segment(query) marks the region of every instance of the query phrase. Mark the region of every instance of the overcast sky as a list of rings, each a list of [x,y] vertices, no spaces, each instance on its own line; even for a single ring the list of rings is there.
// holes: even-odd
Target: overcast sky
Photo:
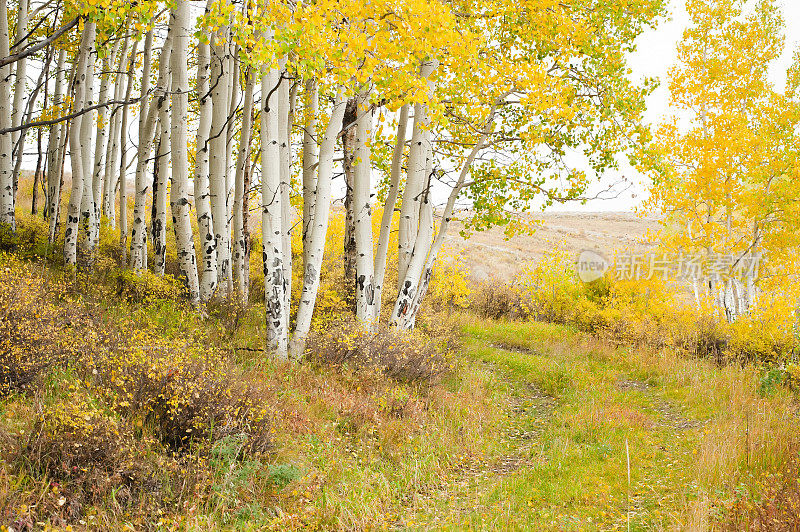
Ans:
[[[661,85],[649,98],[647,102],[648,108],[646,116],[649,123],[658,124],[668,111],[669,95],[665,81],[668,70],[675,60],[676,54],[676,46],[680,39],[683,31],[688,24],[688,17],[685,10],[685,0],[670,0],[671,15],[670,19],[659,24],[658,28],[647,32],[640,36],[637,43],[638,51],[629,59],[634,79],[642,79],[646,77],[656,77],[662,81]],[[780,89],[784,85],[786,71],[790,64],[793,52],[800,42],[800,0],[778,0],[782,4],[786,26],[786,49],[782,57],[773,67],[771,75],[773,81]],[[646,193],[645,179],[632,170],[627,169],[622,173],[636,183],[634,189],[613,200],[591,201],[584,206],[573,204],[551,208],[553,210],[610,211],[630,211],[640,204]]]

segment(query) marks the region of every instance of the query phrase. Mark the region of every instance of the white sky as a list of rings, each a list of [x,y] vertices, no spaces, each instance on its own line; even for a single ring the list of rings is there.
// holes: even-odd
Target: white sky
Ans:
[[[647,101],[646,120],[653,125],[659,123],[668,111],[669,101],[669,93],[666,84],[666,76],[676,57],[676,46],[688,24],[688,17],[685,10],[685,0],[670,0],[671,19],[662,22],[657,28],[641,35],[637,42],[637,52],[631,56],[629,63],[635,80],[640,80],[646,77],[655,77],[661,80],[661,84]],[[561,206],[555,206],[547,210],[572,211],[630,211],[640,204],[646,194],[646,178],[630,168],[620,172],[637,184],[633,188],[614,199],[589,201],[586,205],[572,204]],[[786,27],[786,49],[782,57],[773,66],[771,73],[772,81],[780,88],[784,87],[786,71],[790,65],[793,52],[800,43],[800,0],[777,0],[782,5]]]

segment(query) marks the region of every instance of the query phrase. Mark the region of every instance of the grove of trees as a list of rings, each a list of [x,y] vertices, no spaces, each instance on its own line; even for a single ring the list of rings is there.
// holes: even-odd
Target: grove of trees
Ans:
[[[631,82],[625,60],[637,36],[664,13],[664,0],[389,1],[233,2],[82,0],[0,0],[0,222],[4,231],[15,232],[20,169],[36,164],[33,207],[49,221],[51,243],[62,246],[65,264],[91,265],[103,227],[116,228],[123,260],[130,269],[164,274],[168,229],[173,231],[180,272],[193,305],[217,298],[248,297],[250,252],[263,255],[268,348],[280,359],[303,351],[315,306],[333,196],[338,188],[345,190],[347,272],[352,284],[355,316],[366,328],[377,327],[382,301],[393,300],[390,326],[413,328],[450,221],[459,202],[469,202],[468,229],[505,225],[513,232],[534,199],[549,203],[583,198],[588,185],[619,165],[621,156],[645,145],[649,131],[641,124],[644,100],[655,84]],[[291,234],[302,231],[302,289],[293,310]],[[388,251],[394,216],[398,227],[398,284],[385,287]],[[251,207],[260,211],[262,250],[250,250]],[[379,232],[372,229],[372,210],[383,211]],[[297,312],[293,330],[289,311]]]

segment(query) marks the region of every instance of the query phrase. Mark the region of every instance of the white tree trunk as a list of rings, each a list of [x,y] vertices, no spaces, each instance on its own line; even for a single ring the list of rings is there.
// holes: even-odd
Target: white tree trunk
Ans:
[[[225,42],[211,45],[211,89],[212,109],[211,134],[209,144],[209,176],[212,217],[217,259],[217,284],[221,296],[226,297],[232,288],[230,257],[230,234],[227,180],[227,129],[229,96],[228,92],[230,75],[227,44]],[[221,31],[222,37],[228,34],[224,27]]]
[[[197,91],[199,120],[196,137],[196,152],[194,174],[194,195],[198,226],[199,238],[202,256],[202,264],[200,268],[200,297],[202,301],[208,301],[213,295],[217,286],[217,256],[216,245],[210,200],[209,181],[209,139],[211,128],[212,99],[209,92],[210,88],[209,78],[211,66],[211,56],[210,47],[207,43],[199,42],[197,50],[198,69],[197,74]],[[213,0],[209,0],[206,6],[206,12],[210,9]]]
[[[290,91],[290,82],[286,70],[287,57],[283,57],[279,62],[281,70],[281,80],[278,92],[279,124],[280,180],[282,231],[281,243],[282,251],[282,263],[286,288],[284,294],[287,317],[287,328],[291,302],[292,272],[291,234],[293,223],[292,209],[290,201],[291,183],[291,155],[290,136],[292,117],[292,106]]]
[[[228,196],[227,203],[229,207],[228,218],[231,219],[232,196],[234,192],[235,184],[235,166],[232,162],[233,139],[235,130],[235,118],[240,101],[240,63],[238,59],[239,49],[239,45],[234,46],[228,46],[231,52],[228,56],[228,65],[227,70],[232,73],[228,77],[228,103],[226,137],[226,189]],[[233,243],[229,241],[230,248],[229,253],[232,257],[232,251]]]
[[[12,115],[12,126],[17,127],[22,124],[26,108],[25,96],[27,84],[27,60],[23,58],[15,62],[15,80]],[[29,4],[28,0],[19,0],[18,5],[16,35],[14,52],[24,50],[27,43],[26,37],[27,32]],[[24,156],[25,131],[17,131],[13,133],[13,148],[16,160],[14,182],[17,183],[21,158]]]
[[[177,4],[170,16],[170,32],[172,36],[172,49],[170,58],[171,84],[170,98],[171,102],[171,131],[170,138],[172,162],[171,197],[171,205],[178,258],[181,270],[186,279],[190,302],[195,305],[199,304],[199,283],[196,262],[194,243],[190,218],[191,210],[188,196],[188,156],[187,149],[189,84],[188,77],[188,52],[190,20],[189,0],[177,0]]]
[[[337,96],[320,146],[318,170],[313,217],[313,224],[309,229],[307,241],[308,247],[308,257],[304,265],[303,289],[300,298],[297,314],[296,326],[292,341],[292,353],[295,358],[301,357],[305,350],[305,343],[310,327],[320,282],[320,273],[327,234],[331,200],[331,183],[333,172],[333,159],[338,135],[340,131],[347,101],[340,90]]]
[[[248,302],[249,276],[249,269],[246,263],[249,262],[249,243],[246,238],[244,230],[244,221],[245,211],[249,206],[247,191],[245,189],[245,175],[250,149],[255,78],[251,73],[247,73],[245,79],[245,88],[241,132],[236,166],[233,209],[234,233],[233,259],[234,275],[234,288],[244,303]]]
[[[411,258],[404,276],[401,281],[401,286],[390,321],[391,325],[395,327],[408,329],[413,328],[415,317],[412,308],[419,285],[421,276],[424,270],[433,235],[433,215],[432,198],[430,198],[430,183],[426,182],[421,193],[420,207],[417,233],[412,250]]]
[[[485,127],[480,137],[464,161],[457,181],[449,196],[435,240],[430,244],[430,236],[433,231],[433,206],[429,196],[430,185],[423,198],[423,208],[420,214],[421,218],[420,229],[414,248],[412,258],[395,302],[390,323],[395,327],[409,329],[414,327],[419,308],[428,288],[434,265],[445,238],[456,202],[464,186],[472,164],[489,137],[494,126],[495,106],[490,113]]]
[[[371,183],[371,152],[370,147],[373,123],[373,112],[370,108],[369,93],[358,98],[357,109],[357,123],[355,127],[354,150],[355,158],[353,200],[354,227],[356,250],[356,280],[355,285],[356,319],[369,330],[373,329],[378,317],[375,307],[372,220]]]
[[[150,103],[147,97],[150,87],[150,62],[151,50],[146,46],[152,42],[146,42],[144,61],[139,118],[139,139],[135,177],[133,221],[131,235],[131,250],[130,265],[132,269],[139,271],[147,268],[146,211],[147,196],[150,188],[150,177],[147,172],[147,164],[156,132],[157,121],[161,119],[164,129],[169,121],[168,116],[170,77],[169,68],[172,42],[172,36],[168,33],[162,48],[159,60],[159,71],[153,99]]]
[[[121,109],[121,125],[119,134],[120,142],[120,161],[118,182],[119,190],[119,207],[120,247],[122,255],[122,264],[127,263],[128,218],[127,213],[128,201],[126,173],[127,175],[127,161],[128,105],[124,103]],[[129,101],[131,97],[134,78],[133,74],[134,70],[138,41],[134,41],[130,56],[130,60],[128,69],[127,84],[124,100]]]
[[[82,121],[85,115],[80,115],[72,119],[69,132],[70,159],[72,174],[72,184],[66,219],[65,230],[64,256],[66,264],[76,265],[78,232],[80,217],[80,210],[84,186],[84,166],[81,158],[83,153],[81,129]],[[72,90],[73,98],[73,109],[77,111],[84,108],[86,96],[85,83],[87,66],[95,38],[95,25],[92,21],[84,24],[84,29],[81,40]],[[0,7],[0,18],[2,18],[2,11]],[[2,93],[0,93],[0,100],[2,100]]]
[[[55,240],[60,212],[61,180],[61,168],[59,158],[61,152],[60,145],[63,126],[62,122],[50,125],[47,152],[47,205],[46,210],[49,223],[49,237],[48,241],[52,244]],[[59,53],[56,69],[56,82],[52,102],[52,106],[60,106],[63,101],[64,83],[65,75],[64,66],[66,58],[66,50],[62,49]]]
[[[16,230],[15,219],[15,193],[14,189],[12,152],[13,148],[13,134],[0,134],[0,226],[4,225],[14,231]],[[12,125],[12,110],[10,106],[11,100],[10,79],[11,65],[0,66],[0,128],[5,129]],[[9,55],[9,34],[7,4],[7,0],[0,0],[0,56],[5,57]]]
[[[399,190],[399,186],[402,169],[402,161],[406,139],[409,110],[409,105],[407,104],[401,108],[398,122],[396,143],[394,148],[391,168],[390,181],[381,221],[381,228],[375,253],[374,278],[376,322],[379,320],[382,301],[382,297],[393,215]]]
[[[110,136],[107,146],[106,162],[104,174],[103,199],[103,214],[108,220],[112,227],[116,227],[116,207],[115,203],[116,197],[117,178],[115,173],[117,168],[121,135],[121,109],[117,108],[112,113],[109,135]],[[130,37],[126,34],[116,68],[114,91],[114,98],[117,102],[122,99],[126,77],[123,73],[128,57]],[[151,43],[152,41],[152,32],[147,32]]]
[[[427,113],[427,106],[421,102],[414,105],[414,121],[409,153],[407,178],[400,212],[398,242],[398,286],[400,290],[411,260],[415,240],[419,227],[419,216],[426,178],[427,158],[430,151],[430,123]],[[431,94],[436,87],[430,77],[438,65],[436,61],[427,61],[421,65],[421,75],[428,79],[428,90]]]
[[[303,220],[302,224],[303,258],[303,269],[308,262],[308,254],[309,250],[308,239],[313,222],[313,216],[315,200],[316,184],[315,172],[318,161],[318,148],[316,138],[318,103],[318,88],[316,80],[312,78],[306,81],[305,85],[304,116],[303,124],[304,130],[302,148],[303,153],[302,170],[303,198]]]
[[[102,192],[104,169],[106,162],[105,158],[107,147],[109,124],[109,107],[107,106],[109,85],[111,78],[111,69],[119,50],[121,41],[117,40],[111,53],[103,58],[100,87],[98,95],[98,102],[101,106],[98,110],[97,127],[95,138],[94,163],[92,174],[92,181],[93,201],[95,209],[94,216],[96,227],[94,231],[94,236],[99,237],[99,227],[102,211]]]
[[[169,176],[170,136],[170,123],[167,104],[160,109],[158,129],[158,142],[155,147],[157,151],[153,185],[153,194],[150,231],[153,245],[153,270],[158,275],[164,275],[167,243],[166,237],[167,211],[167,185]]]
[[[285,360],[288,356],[288,310],[285,304],[286,281],[283,269],[280,157],[280,105],[278,101],[278,92],[280,81],[280,71],[276,68],[272,68],[262,78],[261,146],[262,174],[262,224],[263,258],[267,336],[267,348],[273,351],[275,358]]]
[[[92,176],[92,142],[95,111],[90,111],[83,115],[81,123],[81,146],[82,150],[81,159],[83,166],[83,189],[81,205],[81,212],[83,239],[83,248],[89,255],[89,260],[97,242],[95,235],[96,228],[94,196]],[[94,104],[94,77],[96,50],[92,50],[87,64],[85,86],[85,104],[88,108]]]

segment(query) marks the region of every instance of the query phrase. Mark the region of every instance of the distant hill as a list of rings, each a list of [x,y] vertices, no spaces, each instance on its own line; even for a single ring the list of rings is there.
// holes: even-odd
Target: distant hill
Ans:
[[[446,241],[447,249],[461,256],[469,267],[474,278],[478,280],[493,278],[509,280],[526,264],[540,260],[546,251],[563,244],[568,250],[576,255],[583,249],[592,249],[600,251],[611,258],[615,252],[625,250],[644,251],[654,246],[646,241],[648,231],[656,231],[661,227],[657,217],[641,217],[627,212],[602,212],[594,213],[576,212],[571,213],[547,213],[532,215],[532,219],[541,220],[541,226],[532,234],[518,235],[506,241],[502,228],[494,228],[488,231],[472,233],[466,240],[459,235],[464,225],[456,221],[452,223]]]

